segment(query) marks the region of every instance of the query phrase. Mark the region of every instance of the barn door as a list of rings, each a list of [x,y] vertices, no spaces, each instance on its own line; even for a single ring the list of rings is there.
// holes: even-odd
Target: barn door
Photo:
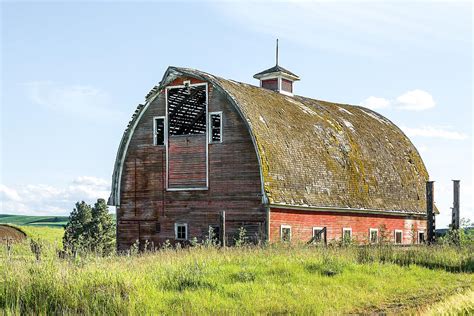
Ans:
[[[207,142],[207,84],[192,85],[172,87],[168,87],[166,91],[167,107],[167,190],[180,190],[207,189],[208,185],[208,164],[207,155],[208,151]]]

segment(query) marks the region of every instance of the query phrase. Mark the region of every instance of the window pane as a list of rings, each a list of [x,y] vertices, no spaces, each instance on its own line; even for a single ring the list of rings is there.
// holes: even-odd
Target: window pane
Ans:
[[[159,118],[155,119],[155,126],[156,144],[154,145],[164,145],[164,119],[162,118]]]
[[[282,241],[287,242],[289,242],[291,239],[291,229],[289,228],[282,228]]]
[[[178,225],[177,228],[177,238],[180,239],[186,239],[186,226],[184,225]]]
[[[370,242],[372,243],[376,243],[377,241],[377,231],[371,231],[370,234]]]
[[[402,243],[402,234],[401,232],[397,232],[395,233],[396,239],[396,243],[398,244]]]
[[[322,231],[318,229],[314,229],[313,232],[313,236],[315,241],[321,241],[322,237],[321,231],[322,233]]]
[[[351,231],[349,230],[344,230],[343,235],[344,242],[350,242],[351,240]]]
[[[212,114],[211,117],[211,141],[214,142],[220,142],[221,140],[221,114]]]
[[[424,234],[425,233],[421,232],[419,234],[419,242],[421,243],[425,242],[425,239]]]

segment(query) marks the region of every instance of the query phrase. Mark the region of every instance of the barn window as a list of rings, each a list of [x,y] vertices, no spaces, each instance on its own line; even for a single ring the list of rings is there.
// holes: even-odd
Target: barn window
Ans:
[[[206,120],[207,96],[206,89],[207,85],[201,85],[192,86],[188,85],[184,87],[175,87],[167,89],[168,119],[168,127],[169,135],[181,135],[206,134]]]
[[[185,223],[175,223],[175,238],[178,240],[187,240],[188,238],[187,224]]]
[[[418,243],[421,244],[425,242],[425,235],[424,231],[418,231]]]
[[[286,242],[290,242],[291,240],[291,226],[287,225],[282,225],[281,228],[281,241]]]
[[[313,227],[313,241],[318,242],[320,242],[326,240],[326,230],[322,227]]]
[[[209,142],[212,143],[217,143],[222,142],[222,123],[223,125],[222,118],[222,112],[211,112],[210,115],[210,121]]]
[[[378,242],[378,229],[374,229],[373,228],[369,229],[369,240],[371,244],[374,244]]]
[[[343,232],[342,236],[343,242],[348,243],[350,243],[352,239],[352,229],[350,228],[343,228]]]
[[[403,234],[402,230],[395,230],[395,243],[398,244],[402,244],[402,238]]]
[[[154,122],[153,126],[154,134],[154,144],[157,145],[164,145],[165,125],[164,127],[165,122],[165,118],[163,117],[154,117]]]

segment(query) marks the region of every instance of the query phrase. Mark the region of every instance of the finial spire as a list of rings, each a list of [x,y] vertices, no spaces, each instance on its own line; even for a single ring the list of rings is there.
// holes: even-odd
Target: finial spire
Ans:
[[[278,37],[276,40],[276,64],[278,67],[278,58],[279,60],[278,52],[279,54],[278,49]]]

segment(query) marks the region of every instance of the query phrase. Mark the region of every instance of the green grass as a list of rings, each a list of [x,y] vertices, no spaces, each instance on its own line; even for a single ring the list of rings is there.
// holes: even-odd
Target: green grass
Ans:
[[[411,310],[454,294],[473,290],[474,278],[472,267],[474,260],[474,248],[420,247],[410,249],[394,248],[324,248],[278,245],[265,247],[216,249],[199,247],[179,250],[168,249],[136,255],[101,258],[92,255],[66,260],[59,260],[56,254],[57,246],[51,240],[43,242],[43,253],[41,261],[37,262],[29,250],[29,244],[16,245],[8,258],[4,249],[0,249],[0,312],[24,314],[88,313],[97,314],[203,314],[230,313],[234,314],[277,313],[309,314],[334,313],[340,314]],[[37,236],[52,238],[52,231],[37,232]],[[28,229],[40,229],[29,225]]]
[[[34,216],[16,215],[0,214],[0,223],[4,223],[16,225],[31,225],[38,226],[59,227],[63,227],[67,224],[68,220],[68,216]]]

